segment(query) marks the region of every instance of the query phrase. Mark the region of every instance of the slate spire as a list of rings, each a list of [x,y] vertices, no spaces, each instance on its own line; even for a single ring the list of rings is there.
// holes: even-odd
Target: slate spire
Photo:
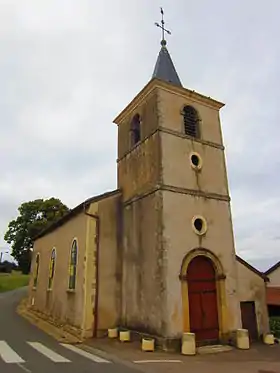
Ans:
[[[182,87],[182,86],[181,82],[171,58],[169,53],[166,47],[166,41],[162,40],[161,44],[162,46],[158,56],[152,77],[152,78],[156,78],[173,84]]]
[[[157,23],[154,24],[162,30],[162,34],[161,49],[158,56],[157,60],[152,77],[152,78],[156,78],[176,85],[182,87],[182,85],[173,63],[169,53],[166,46],[165,33],[171,34],[171,32],[165,28],[164,16],[164,12],[162,8],[160,8],[162,17],[161,24]]]

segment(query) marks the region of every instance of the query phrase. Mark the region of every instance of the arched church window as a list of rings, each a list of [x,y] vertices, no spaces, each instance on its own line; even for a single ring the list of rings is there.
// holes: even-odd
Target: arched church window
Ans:
[[[39,269],[40,261],[40,257],[39,253],[37,253],[36,258],[35,267],[35,271],[34,278],[33,287],[35,288],[37,287],[38,279]]]
[[[141,139],[141,130],[140,125],[141,123],[140,116],[141,115],[137,114],[133,117],[131,124],[131,130],[132,146],[136,145]]]
[[[54,274],[55,268],[56,254],[56,250],[57,249],[53,248],[51,254],[49,270],[48,288],[48,289],[52,289],[53,283]]]
[[[77,241],[78,240],[74,239],[71,247],[70,256],[69,276],[69,282],[68,286],[70,290],[74,290],[76,286],[76,281],[77,263],[77,256],[78,248]]]
[[[185,106],[183,109],[184,126],[185,134],[192,137],[197,138],[199,137],[199,118],[196,109],[191,106]]]

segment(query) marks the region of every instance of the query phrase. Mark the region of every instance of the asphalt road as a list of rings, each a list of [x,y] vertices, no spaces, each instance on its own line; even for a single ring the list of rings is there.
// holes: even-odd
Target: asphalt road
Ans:
[[[75,346],[61,344],[19,316],[16,312],[16,307],[20,299],[25,295],[26,289],[20,289],[6,293],[0,293],[0,373],[21,373],[25,372],[30,373],[85,373],[89,372],[102,373],[134,373],[137,371],[126,366],[120,365],[95,355],[87,353]]]

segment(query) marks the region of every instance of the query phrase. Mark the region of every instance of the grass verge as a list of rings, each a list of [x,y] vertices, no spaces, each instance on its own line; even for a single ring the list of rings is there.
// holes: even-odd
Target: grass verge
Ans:
[[[16,271],[11,272],[13,273],[8,274],[4,273],[0,273],[0,293],[1,293],[13,290],[18,288],[23,287],[28,285],[30,276],[28,275],[24,275],[20,272]]]

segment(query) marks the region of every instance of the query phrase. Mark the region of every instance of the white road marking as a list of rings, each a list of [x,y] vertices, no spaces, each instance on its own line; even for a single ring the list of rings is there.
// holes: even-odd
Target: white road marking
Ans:
[[[69,344],[65,344],[61,343],[62,346],[78,354],[95,362],[100,363],[110,363],[110,361],[109,361],[97,356],[85,351],[74,346]]]
[[[163,360],[140,360],[132,361],[137,364],[146,363],[182,363],[182,361],[180,360],[167,360],[161,359]]]
[[[32,373],[31,370],[30,370],[24,366],[20,364],[17,364],[17,366],[23,370],[28,373]]]
[[[29,345],[42,354],[54,362],[59,363],[64,363],[69,362],[71,361],[67,359],[53,351],[42,344],[38,342],[27,342]]]
[[[3,360],[4,362],[9,363],[24,363],[24,361],[8,344],[4,341],[0,341],[0,356]]]

